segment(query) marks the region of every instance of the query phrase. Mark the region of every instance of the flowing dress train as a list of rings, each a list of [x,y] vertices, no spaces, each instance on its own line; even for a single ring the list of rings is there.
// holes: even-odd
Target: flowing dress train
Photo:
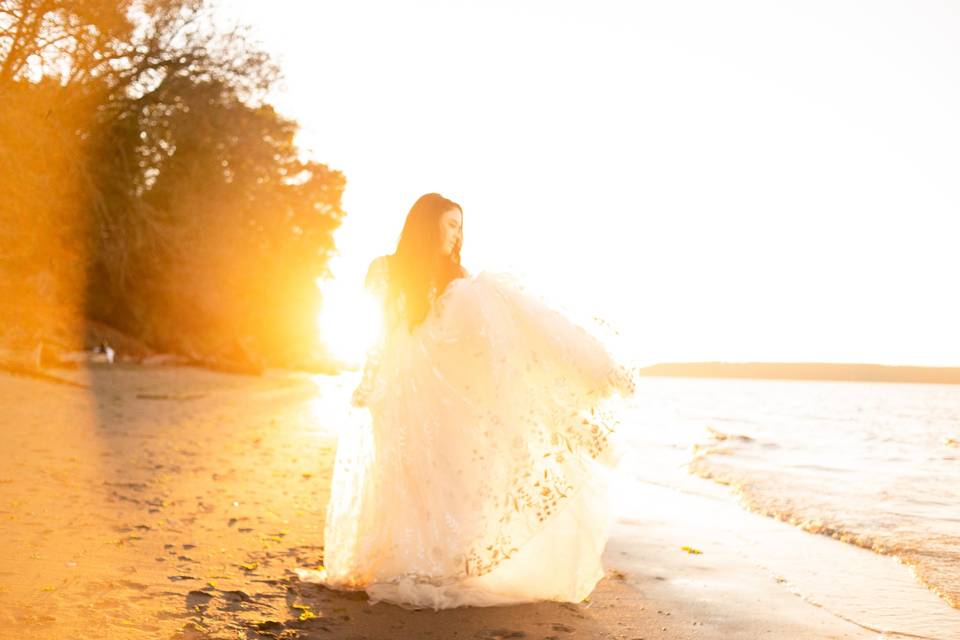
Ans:
[[[533,295],[509,274],[485,272],[452,281],[435,301],[426,319],[411,334],[402,328],[389,329],[368,357],[361,391],[370,417],[345,429],[339,439],[325,525],[324,567],[320,570],[296,569],[300,579],[339,589],[366,590],[371,602],[386,601],[410,608],[502,605],[543,600],[581,602],[604,575],[600,558],[608,536],[612,511],[608,496],[609,475],[620,457],[614,439],[621,400],[634,392],[634,380],[597,338]]]

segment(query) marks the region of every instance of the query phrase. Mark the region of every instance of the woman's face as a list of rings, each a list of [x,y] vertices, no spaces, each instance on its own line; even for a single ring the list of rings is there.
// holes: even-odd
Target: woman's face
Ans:
[[[440,219],[441,252],[445,255],[450,255],[462,236],[462,213],[459,208],[452,208],[445,212]]]

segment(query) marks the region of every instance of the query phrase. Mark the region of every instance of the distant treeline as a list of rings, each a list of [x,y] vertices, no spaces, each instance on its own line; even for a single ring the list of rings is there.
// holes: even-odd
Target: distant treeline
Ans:
[[[828,363],[739,363],[717,362],[696,362],[692,363],[666,363],[653,365],[640,370],[640,374],[646,376],[723,378],[844,381],[960,384],[960,368],[954,368]]]
[[[240,29],[224,32],[206,0],[0,0],[0,348],[8,353],[45,347],[66,350],[82,346],[85,322],[96,319],[159,349],[209,361],[242,361],[254,368],[263,363],[297,366],[314,357],[315,320],[319,302],[315,279],[329,275],[327,263],[334,250],[332,232],[341,224],[344,175],[303,157],[293,140],[298,127],[263,101],[280,74],[272,61]]]

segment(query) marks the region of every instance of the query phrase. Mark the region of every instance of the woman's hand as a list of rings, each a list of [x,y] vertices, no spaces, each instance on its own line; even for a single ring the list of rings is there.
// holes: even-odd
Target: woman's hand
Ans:
[[[635,377],[632,371],[625,367],[617,365],[610,373],[608,378],[613,387],[618,390],[623,397],[628,397],[634,395],[636,386]]]
[[[353,391],[350,404],[354,407],[361,408],[366,406],[367,394],[367,389],[365,389],[365,385],[361,384]]]

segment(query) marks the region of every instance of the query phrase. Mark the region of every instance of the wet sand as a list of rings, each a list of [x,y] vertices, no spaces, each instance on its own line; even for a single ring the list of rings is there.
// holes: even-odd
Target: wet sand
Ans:
[[[298,582],[291,570],[323,563],[323,522],[336,443],[337,414],[322,406],[325,393],[333,391],[337,381],[279,372],[252,378],[197,369],[106,365],[58,373],[74,386],[0,372],[0,638],[531,638],[535,639],[604,638],[623,640],[662,638],[877,638],[877,634],[798,597],[773,575],[743,558],[733,527],[716,528],[702,544],[703,526],[694,522],[699,503],[648,494],[674,511],[654,510],[618,524],[604,557],[608,575],[584,604],[539,603],[512,607],[411,611],[384,603],[369,606],[363,594],[337,592]],[[678,547],[688,541],[702,546],[703,554],[686,553]]]

